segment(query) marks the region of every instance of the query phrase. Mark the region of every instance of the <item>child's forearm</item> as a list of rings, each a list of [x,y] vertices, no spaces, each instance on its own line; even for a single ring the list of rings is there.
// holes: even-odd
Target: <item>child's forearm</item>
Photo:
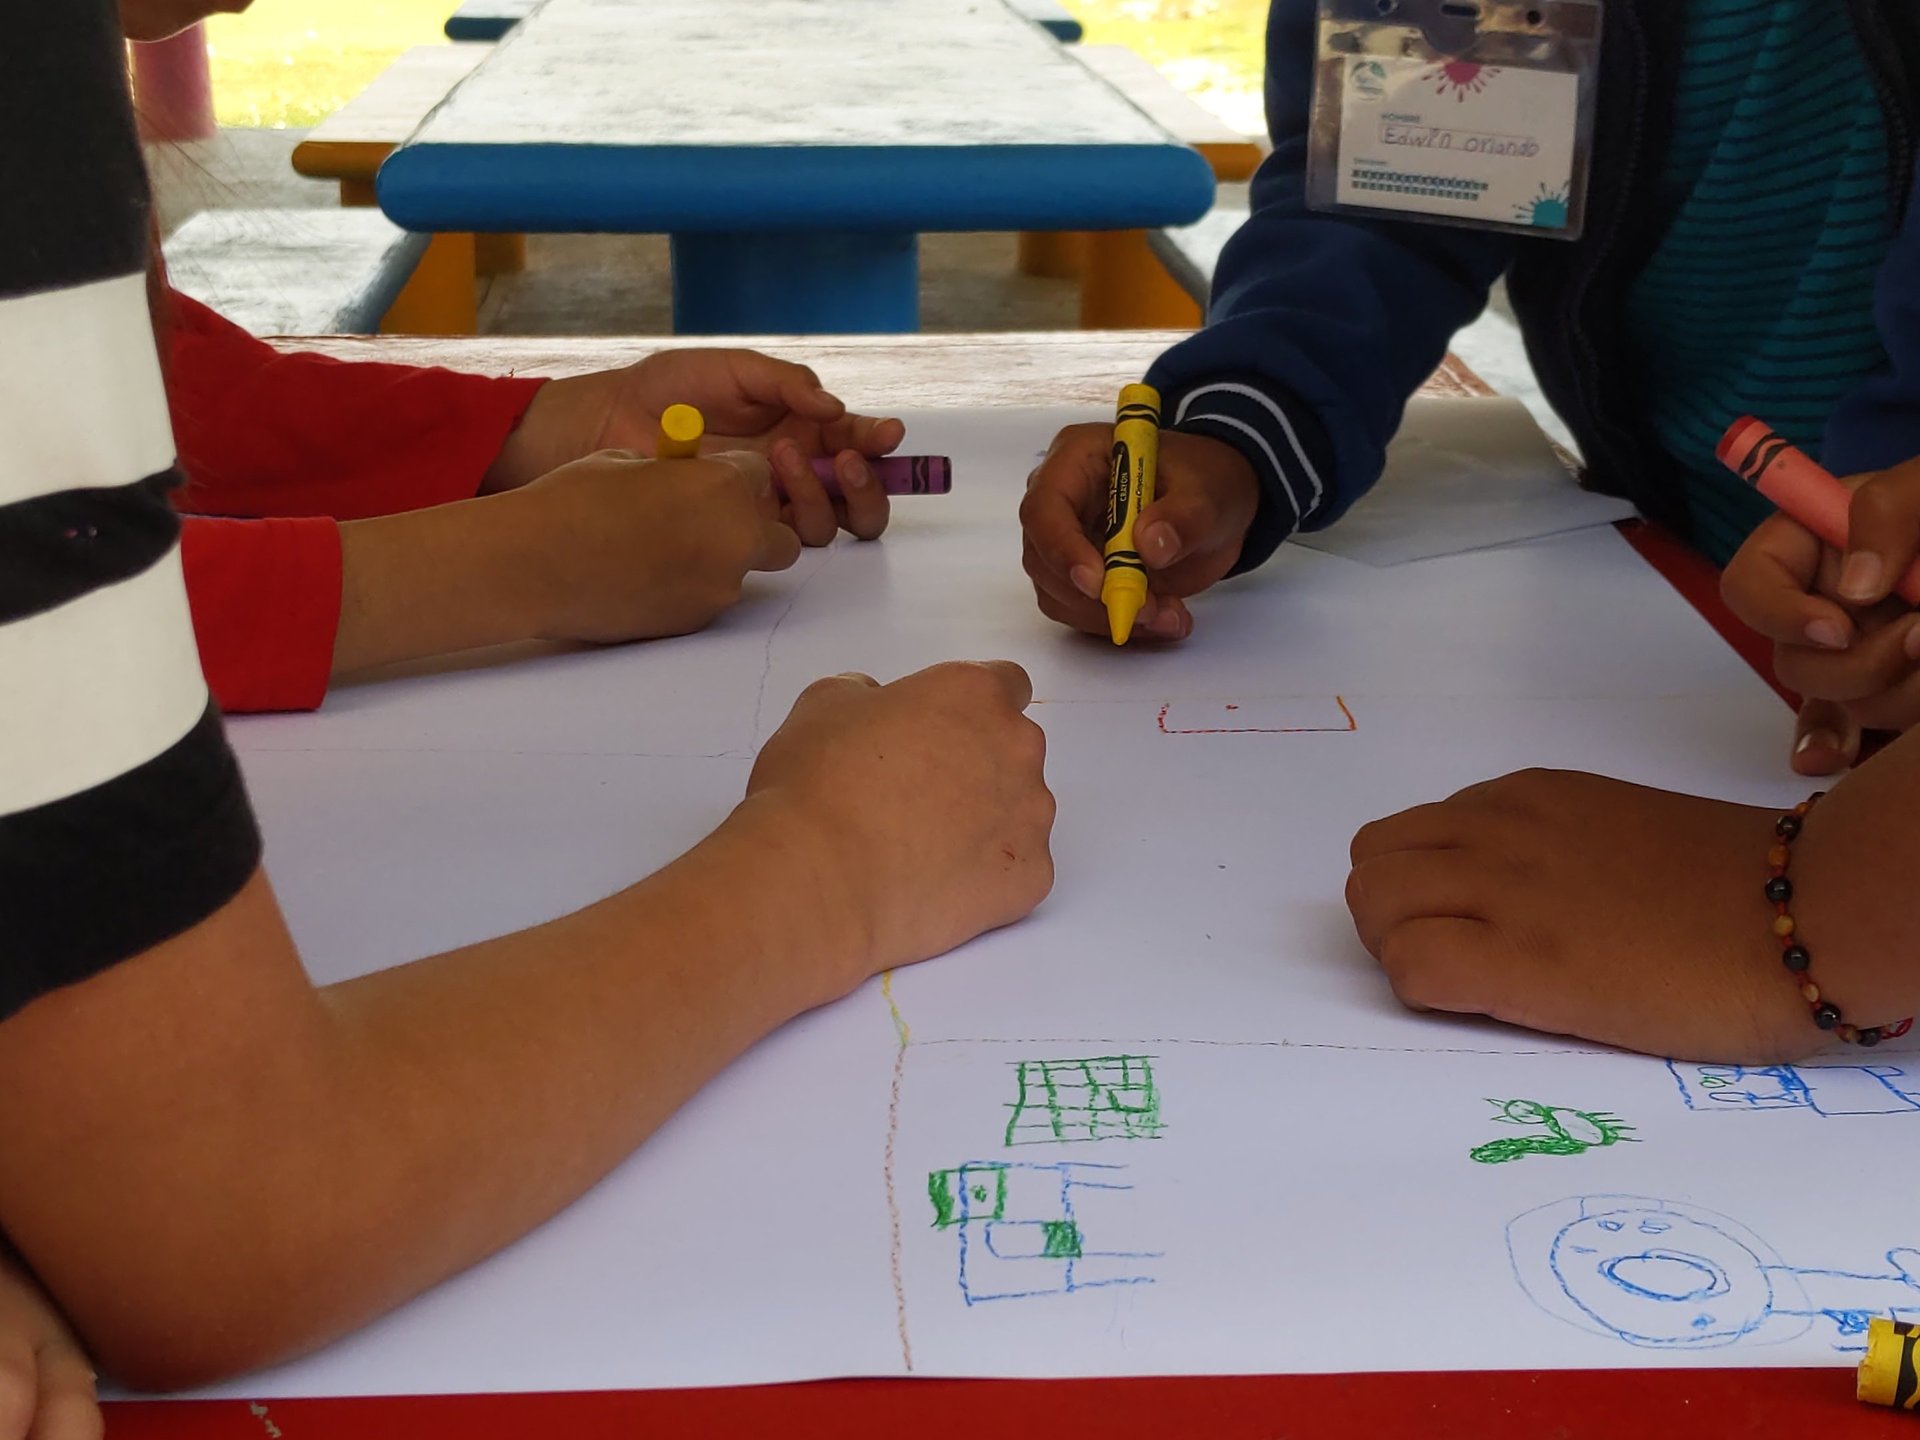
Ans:
[[[39,1114],[0,1116],[8,1174],[0,1179],[0,1214],[110,1370],[137,1386],[176,1387],[255,1367],[326,1342],[488,1254],[567,1204],[634,1148],[728,1062],[783,1021],[852,987],[861,937],[835,934],[838,896],[822,893],[807,847],[783,811],[750,801],[706,843],[645,882],[551,924],[315,992],[306,985],[263,878],[198,932],[50,1000],[38,1055],[29,1023],[6,1060],[41,1070],[42,1092],[65,1097]]]
[[[1813,957],[1812,974],[1851,1024],[1883,1025],[1920,1012],[1920,872],[1920,731],[1910,731],[1838,785],[1814,810],[1792,852],[1793,911],[1803,940]]]
[[[334,678],[383,665],[529,638],[537,632],[526,561],[524,524],[515,524],[515,510],[526,508],[524,497],[497,496],[341,524],[342,600],[331,669]]]

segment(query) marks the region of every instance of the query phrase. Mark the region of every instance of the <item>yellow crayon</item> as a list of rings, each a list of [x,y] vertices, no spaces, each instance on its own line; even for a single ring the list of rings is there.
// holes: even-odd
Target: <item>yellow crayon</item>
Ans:
[[[660,417],[656,447],[656,458],[664,460],[696,458],[704,432],[704,420],[699,410],[687,404],[675,404],[666,408]]]
[[[1916,1350],[1920,1348],[1920,1325],[1896,1322],[1876,1316],[1869,1321],[1867,1354],[1858,1367],[1857,1396],[1863,1402],[1911,1411],[1920,1410],[1920,1370],[1916,1370]]]
[[[1161,395],[1152,387],[1138,383],[1124,387],[1120,395],[1114,432],[1104,555],[1105,567],[1100,598],[1108,613],[1113,641],[1117,646],[1126,644],[1148,593],[1147,571],[1135,546],[1133,531],[1140,512],[1154,500]]]

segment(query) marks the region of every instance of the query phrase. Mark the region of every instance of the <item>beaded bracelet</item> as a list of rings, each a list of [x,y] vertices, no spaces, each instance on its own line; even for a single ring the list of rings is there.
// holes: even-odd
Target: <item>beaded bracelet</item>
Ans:
[[[1767,854],[1770,874],[1763,891],[1776,910],[1772,931],[1782,944],[1781,962],[1798,983],[1801,994],[1809,1005],[1814,1024],[1824,1031],[1831,1031],[1843,1042],[1867,1047],[1906,1034],[1914,1022],[1911,1017],[1891,1026],[1858,1027],[1845,1023],[1840,1008],[1825,997],[1810,973],[1811,954],[1797,934],[1797,924],[1789,908],[1794,889],[1788,877],[1792,845],[1801,832],[1805,817],[1825,793],[1819,791],[1776,820],[1774,829],[1776,842]]]

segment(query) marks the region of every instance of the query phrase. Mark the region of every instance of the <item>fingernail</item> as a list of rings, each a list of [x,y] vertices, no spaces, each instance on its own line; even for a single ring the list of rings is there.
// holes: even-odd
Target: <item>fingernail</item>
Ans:
[[[1070,579],[1077,590],[1090,599],[1098,599],[1100,591],[1099,575],[1091,566],[1076,566],[1070,572]]]
[[[1884,566],[1880,556],[1869,552],[1859,552],[1848,556],[1844,563],[1838,587],[1841,597],[1853,601],[1869,601],[1877,598]]]
[[[1171,526],[1164,522],[1156,522],[1145,527],[1138,535],[1138,544],[1142,555],[1150,565],[1161,566],[1169,562],[1178,550],[1178,540]]]
[[[1903,649],[1908,659],[1920,661],[1920,621],[1912,624],[1908,630],[1903,643]]]
[[[851,455],[843,455],[836,463],[836,469],[844,489],[857,490],[866,488],[871,480],[871,473],[864,462]]]
[[[1177,639],[1181,636],[1183,629],[1183,621],[1179,612],[1171,608],[1161,608],[1147,627],[1148,633],[1161,638]]]
[[[1839,736],[1828,730],[1817,729],[1805,732],[1796,743],[1794,753],[1799,755],[1815,749],[1822,749],[1838,754],[1842,743]]]
[[[1844,650],[1850,645],[1846,628],[1833,619],[1822,617],[1809,622],[1805,632],[1807,639],[1813,644],[1821,648],[1831,650]]]

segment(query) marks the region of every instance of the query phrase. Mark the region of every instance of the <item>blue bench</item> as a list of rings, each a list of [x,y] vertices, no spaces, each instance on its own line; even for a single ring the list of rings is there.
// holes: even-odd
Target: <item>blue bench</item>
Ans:
[[[425,254],[431,236],[408,233],[371,208],[336,209],[228,209],[203,211],[189,219],[164,242],[163,251],[172,285],[256,335],[374,334]]]

